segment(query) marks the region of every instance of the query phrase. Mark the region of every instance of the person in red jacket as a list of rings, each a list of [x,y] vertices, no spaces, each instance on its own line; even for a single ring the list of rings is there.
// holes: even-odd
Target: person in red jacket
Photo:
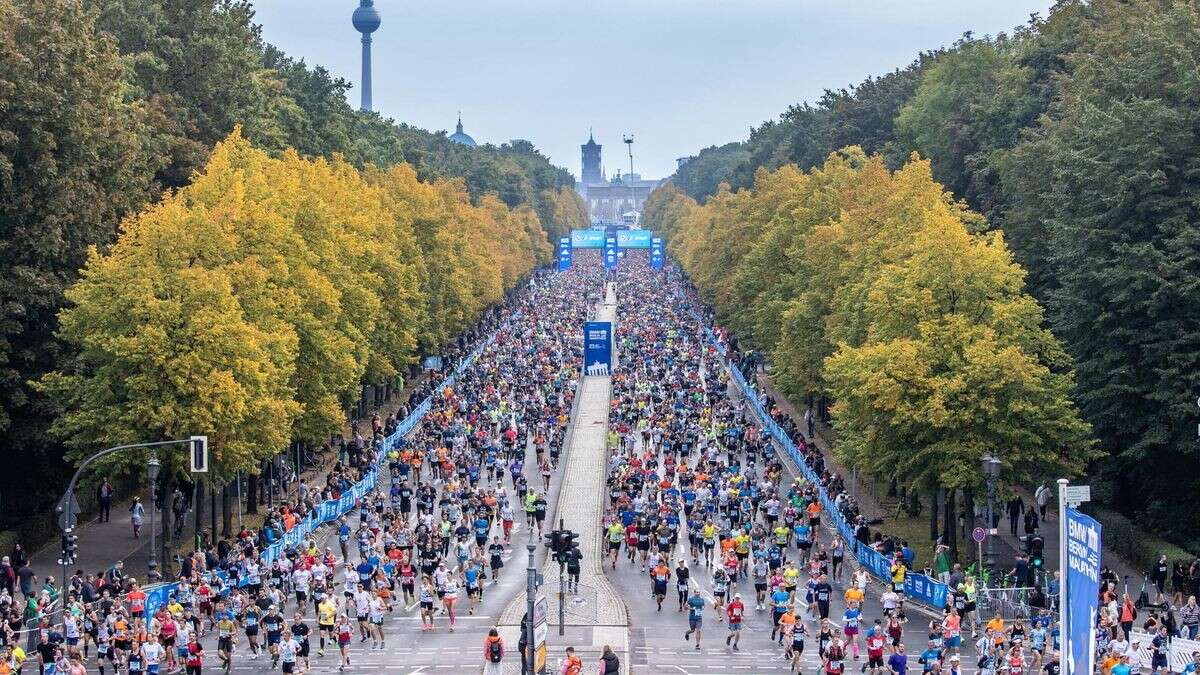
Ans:
[[[502,662],[505,652],[504,644],[496,628],[491,628],[483,644],[484,675],[501,675],[502,671]]]

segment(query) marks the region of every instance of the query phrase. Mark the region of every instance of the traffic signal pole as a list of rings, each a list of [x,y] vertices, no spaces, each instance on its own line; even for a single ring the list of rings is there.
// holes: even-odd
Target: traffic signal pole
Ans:
[[[558,606],[559,621],[558,632],[559,636],[565,635],[565,594],[566,586],[565,575],[566,573],[565,560],[566,550],[558,551],[558,558],[560,569],[559,608]],[[559,530],[564,530],[565,526],[563,518],[560,518]],[[566,540],[566,536],[562,539]]]

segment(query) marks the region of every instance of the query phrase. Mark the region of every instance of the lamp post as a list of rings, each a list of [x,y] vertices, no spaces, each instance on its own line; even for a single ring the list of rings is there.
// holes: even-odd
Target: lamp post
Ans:
[[[995,521],[994,514],[996,481],[999,475],[1002,464],[1001,460],[993,454],[987,454],[982,457],[982,469],[986,480],[987,490],[986,529],[988,534],[986,544],[986,556],[984,564],[989,567],[994,565],[994,534]]]
[[[158,570],[156,547],[156,538],[154,514],[157,509],[157,480],[161,465],[156,455],[150,458],[147,464],[147,468],[150,485],[150,496],[151,500],[150,507],[150,547],[148,563],[148,580],[152,583],[159,581],[161,577]]]
[[[634,140],[633,135],[623,136],[623,141],[626,145],[630,162],[630,168],[629,179],[631,194],[631,211],[636,211],[636,190],[634,186],[634,177],[632,147]]]

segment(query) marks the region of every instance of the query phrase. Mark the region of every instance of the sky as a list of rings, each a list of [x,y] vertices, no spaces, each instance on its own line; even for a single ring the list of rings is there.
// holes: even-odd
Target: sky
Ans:
[[[554,162],[579,176],[580,148],[591,128],[604,149],[605,172],[629,171],[622,135],[633,135],[634,170],[649,179],[672,174],[676,158],[693,155],[705,147],[747,138],[751,127],[778,116],[791,104],[818,99],[824,89],[844,87],[908,64],[919,51],[950,45],[966,31],[992,35],[1026,22],[1031,12],[1047,13],[1051,0],[606,0],[374,0],[383,22],[373,37],[373,107],[383,115],[427,129],[452,131],[459,110],[466,130],[478,143],[502,143],[519,137],[531,141]],[[350,19],[358,0],[253,0],[265,39],[293,56],[321,66],[355,84],[348,97],[358,107],[361,46]]]

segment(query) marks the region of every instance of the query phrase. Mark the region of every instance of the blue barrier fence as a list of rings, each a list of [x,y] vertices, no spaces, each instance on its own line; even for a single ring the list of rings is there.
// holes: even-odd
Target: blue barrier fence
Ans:
[[[382,450],[374,467],[338,499],[324,501],[290,530],[268,545],[260,555],[260,564],[270,565],[289,547],[295,547],[323,524],[334,521],[344,514],[352,510],[361,498],[372,491],[389,452],[400,445],[405,437],[414,430],[431,408],[431,397],[421,402],[406,418],[399,423],[395,431],[384,439]],[[176,581],[149,586],[143,589],[147,596],[146,605],[146,617],[152,616],[161,606],[166,604],[179,585]],[[465,358],[455,370],[437,387],[439,392],[452,385],[467,369],[471,367],[486,348],[493,344],[497,334],[493,332],[485,341]],[[228,582],[228,576],[222,571],[215,571],[223,582]]]
[[[891,584],[891,561],[868,545],[863,544],[856,539],[854,529],[844,518],[822,486],[818,476],[807,463],[791,439],[760,404],[757,390],[735,366],[728,369],[738,389],[750,403],[764,430],[781,445],[799,468],[805,479],[815,485],[823,508],[843,538],[851,547],[860,564],[872,574]],[[945,607],[948,596],[948,587],[923,574],[910,572],[906,576],[904,587],[906,596],[938,608]],[[726,349],[707,325],[705,331],[707,338],[724,360],[727,360]],[[699,322],[704,322],[699,313],[693,313]]]

